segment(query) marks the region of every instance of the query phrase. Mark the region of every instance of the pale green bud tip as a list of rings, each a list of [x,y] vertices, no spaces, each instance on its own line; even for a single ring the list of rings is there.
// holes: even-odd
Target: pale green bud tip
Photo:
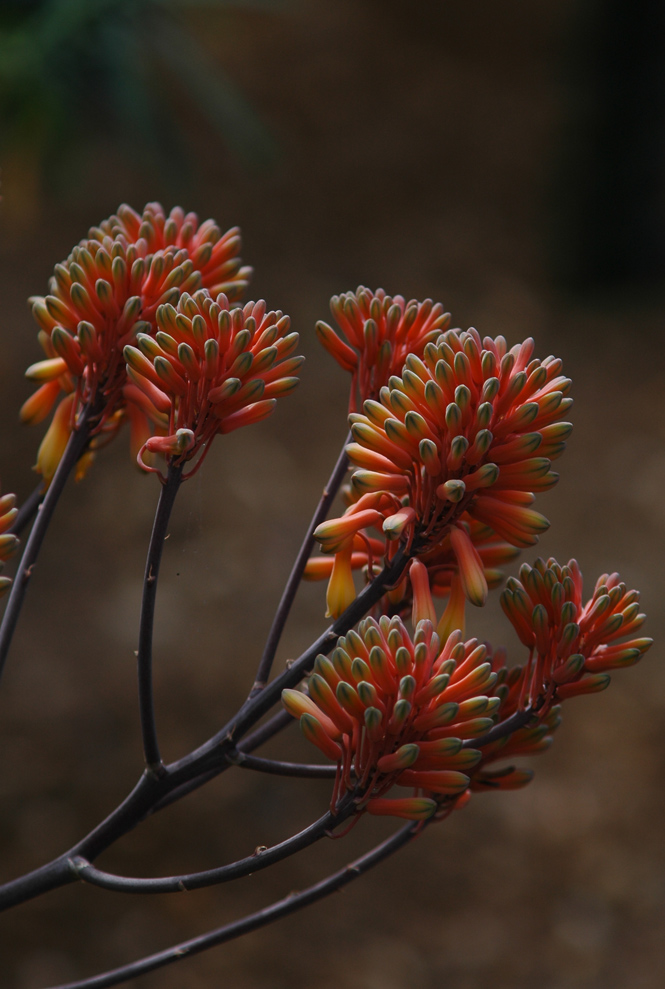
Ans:
[[[451,479],[438,486],[437,490],[437,494],[442,500],[446,500],[455,503],[460,502],[466,492],[466,486],[464,481],[460,479]]]

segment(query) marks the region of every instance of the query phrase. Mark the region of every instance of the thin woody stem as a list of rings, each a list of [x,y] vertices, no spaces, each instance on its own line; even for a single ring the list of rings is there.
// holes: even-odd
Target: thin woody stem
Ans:
[[[398,582],[414,550],[413,545],[408,553],[403,549],[363,591],[348,609],[286,670],[255,698],[248,699],[234,718],[219,732],[195,751],[167,767],[160,777],[146,771],[129,795],[109,816],[67,853],[35,870],[0,887],[0,910],[7,908],[79,879],[71,860],[77,856],[93,859],[152,813],[183,797],[230,767],[228,755],[236,751],[250,752],[293,721],[285,711],[279,712],[240,741],[238,737],[254,725],[278,701],[283,687],[294,686],[308,670],[319,652],[330,652],[339,636],[344,634],[370,610],[388,588]],[[479,747],[511,733],[528,722],[535,712],[526,710],[495,726],[486,736],[469,742],[472,747]]]
[[[77,856],[93,859],[141,821],[166,791],[168,782],[165,777],[157,778],[146,771],[126,798],[101,822],[86,836],[65,854],[34,870],[6,883],[0,887],[0,912],[52,890],[80,880],[71,861]]]
[[[333,624],[291,667],[273,681],[256,697],[247,701],[225,728],[201,747],[177,762],[163,768],[162,774],[146,771],[128,796],[108,817],[65,854],[39,868],[0,887],[0,911],[56,888],[79,880],[71,861],[77,856],[92,860],[159,807],[167,806],[169,795],[178,789],[182,797],[228,767],[227,752],[245,746],[254,736],[257,745],[292,720],[281,712],[238,745],[233,733],[245,733],[280,699],[282,688],[296,684],[310,666],[318,652],[331,650],[340,636],[354,625],[380,598],[387,588],[399,579],[408,561],[408,555],[398,553],[390,566],[385,568]],[[195,786],[187,786],[192,780]]]
[[[155,804],[149,813],[154,813],[181,799],[210,781],[231,767],[234,763],[226,759],[213,768],[194,776],[185,783],[177,785]],[[244,738],[237,747],[236,752],[248,753],[259,747],[286,727],[294,723],[294,718],[283,708],[252,733]]]
[[[237,740],[279,701],[284,688],[295,686],[310,669],[318,653],[328,654],[335,646],[339,637],[349,631],[380,599],[387,589],[399,582],[412,554],[400,549],[393,559],[358,596],[327,630],[284,671],[267,685],[259,694],[249,698],[241,708],[218,733],[189,755],[167,767],[170,777],[175,778],[183,776],[187,779],[211,768],[220,761],[225,761],[227,752],[236,745]]]
[[[295,892],[263,909],[215,930],[124,966],[91,978],[59,985],[50,989],[102,989],[122,983],[182,959],[196,954],[268,925],[276,920],[295,912],[337,891],[364,874],[412,840],[423,829],[423,823],[409,823],[372,850],[332,875],[300,892]]]
[[[182,479],[182,467],[170,464],[166,482],[162,485],[147,556],[144,580],[140,621],[138,654],[137,659],[139,704],[144,755],[148,770],[158,775],[163,774],[164,769],[160,754],[155,721],[152,669],[152,646],[157,585],[163,549],[171,513]]]
[[[264,758],[245,754],[240,751],[228,753],[227,759],[240,768],[244,768],[268,774],[299,778],[332,779],[336,778],[337,768],[335,764],[302,764]]]
[[[297,834],[269,848],[260,846],[251,855],[224,866],[190,874],[155,878],[139,878],[119,876],[97,869],[83,857],[72,858],[72,866],[83,881],[111,891],[138,894],[165,893],[188,891],[217,885],[253,874],[295,854],[326,836],[353,813],[353,795],[349,794],[337,814],[328,813]]]
[[[351,439],[350,432],[346,437],[339,456],[309,525],[285,587],[269,632],[251,693],[250,698],[260,692],[266,685],[280,640],[307,563],[314,541],[313,533],[319,524],[325,519],[347,471],[348,463],[346,448]]]
[[[48,527],[61,494],[71,471],[86,449],[90,433],[90,424],[94,411],[91,406],[86,406],[68,441],[67,445],[43,500],[37,509],[38,514],[27,541],[18,568],[0,627],[0,675],[1,677],[28,586]]]

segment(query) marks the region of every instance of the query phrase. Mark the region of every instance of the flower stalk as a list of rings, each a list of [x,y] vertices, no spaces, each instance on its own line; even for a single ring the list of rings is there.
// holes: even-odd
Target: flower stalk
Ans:
[[[182,479],[182,466],[170,464],[166,480],[161,489],[147,556],[143,587],[137,659],[139,705],[144,756],[147,770],[157,776],[163,775],[164,770],[159,747],[155,720],[153,678],[153,642],[154,620],[158,580],[164,544],[172,510]]]
[[[27,590],[47,531],[57,504],[71,472],[79,461],[85,454],[89,439],[92,419],[95,410],[88,405],[83,411],[71,434],[47,492],[37,508],[37,517],[26,543],[24,551],[19,562],[16,575],[0,626],[0,676],[1,678]]]

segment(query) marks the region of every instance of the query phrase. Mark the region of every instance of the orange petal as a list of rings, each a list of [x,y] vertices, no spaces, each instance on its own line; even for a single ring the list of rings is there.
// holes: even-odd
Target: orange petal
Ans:
[[[72,417],[76,396],[72,394],[64,397],[58,406],[48,430],[41,443],[38,452],[35,470],[43,476],[46,483],[49,484],[63,455],[72,431]]]
[[[476,606],[483,606],[487,598],[488,588],[483,565],[479,555],[466,531],[454,525],[451,530],[450,535],[451,545],[458,563],[461,582],[467,599]]]

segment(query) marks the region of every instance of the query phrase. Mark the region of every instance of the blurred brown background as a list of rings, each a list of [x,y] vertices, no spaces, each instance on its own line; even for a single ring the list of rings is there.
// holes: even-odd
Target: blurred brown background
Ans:
[[[91,226],[126,200],[138,208],[154,197],[243,228],[245,261],[257,268],[252,293],[290,314],[308,360],[301,386],[268,423],[225,437],[177,504],[160,583],[156,651],[158,716],[166,758],[175,758],[213,733],[245,695],[299,538],[345,434],[346,377],[316,346],[314,321],[326,317],[329,295],[363,284],[412,297],[442,300],[458,324],[517,342],[532,333],[540,356],[557,353],[574,381],[574,432],[556,489],[539,500],[552,525],[538,552],[579,559],[590,589],[599,573],[616,569],[642,593],[655,646],[641,666],[617,675],[608,693],[569,702],[553,751],[538,761],[535,782],[523,792],[484,796],[346,891],[263,931],[137,981],[147,989],[292,989],[523,989],[654,989],[665,982],[664,699],[662,581],[665,467],[663,403],[664,15],[659,3],[569,0],[405,4],[392,0],[293,1],[279,4],[124,4],[133,16],[149,6],[163,59],[152,66],[139,31],[81,46],[89,67],[69,47],[58,83],[40,88],[10,43],[3,50],[3,200],[0,232],[2,491],[30,492],[39,433],[16,425],[18,406],[31,391],[21,372],[41,354],[25,298],[45,291],[50,271]],[[0,693],[0,875],[8,879],[63,851],[108,812],[136,781],[141,765],[133,671],[140,589],[157,484],[133,469],[122,438],[99,459],[85,482],[68,488],[42,554]],[[208,930],[324,876],[388,832],[385,822],[363,821],[345,841],[328,842],[238,885],[158,898],[132,898],[74,886],[19,908],[0,922],[0,981],[6,989],[31,989],[83,977]],[[103,866],[126,874],[155,875],[211,867],[281,839],[324,812],[329,785],[271,780],[237,770],[150,821],[99,860]],[[309,585],[300,596],[279,657],[295,656],[323,627],[323,585]],[[513,644],[494,598],[477,620],[478,634]],[[310,756],[292,729],[268,749],[289,759]],[[217,74],[216,102],[189,74],[192,64]],[[15,37],[21,3],[8,2],[3,41]],[[117,69],[111,102],[100,65]],[[75,64],[91,74],[86,88],[72,71]]]

